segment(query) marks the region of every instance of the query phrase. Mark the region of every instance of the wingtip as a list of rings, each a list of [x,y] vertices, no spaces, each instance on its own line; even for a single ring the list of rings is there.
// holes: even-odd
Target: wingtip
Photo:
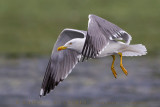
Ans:
[[[93,16],[93,14],[89,14],[88,17],[88,18],[92,18],[90,17]]]
[[[91,18],[93,16],[98,16],[94,14],[90,14],[89,13],[88,18]]]
[[[42,88],[40,91],[40,96],[41,98],[44,94],[44,90]]]

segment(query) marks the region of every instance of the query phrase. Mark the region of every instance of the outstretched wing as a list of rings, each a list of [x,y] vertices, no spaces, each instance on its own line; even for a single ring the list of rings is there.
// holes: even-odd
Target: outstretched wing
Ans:
[[[68,41],[74,38],[84,38],[85,34],[86,36],[86,31],[77,30],[71,29],[64,29],[59,36],[55,44],[47,67],[46,70],[42,84],[40,94],[40,96],[44,96],[52,90],[58,85],[58,83],[64,80],[72,70],[76,64],[77,64],[79,60],[81,55],[77,51],[71,50],[67,50],[69,49],[63,50],[58,52],[57,49],[58,47],[63,45]]]
[[[114,40],[118,38],[118,39],[122,39],[127,43],[125,44],[129,44],[131,40],[131,36],[126,32],[116,25],[102,18],[95,15],[89,15],[88,28],[88,30],[85,43],[82,51],[83,59],[83,61],[86,57],[88,59],[89,57],[92,58],[96,57],[99,53],[101,51],[106,47],[104,46],[107,46],[109,40]]]

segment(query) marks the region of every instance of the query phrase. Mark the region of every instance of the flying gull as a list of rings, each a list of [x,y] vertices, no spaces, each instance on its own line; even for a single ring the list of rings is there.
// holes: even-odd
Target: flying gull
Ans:
[[[113,58],[111,69],[115,78],[117,78],[117,74],[114,68],[115,55],[118,54],[120,57],[120,66],[123,72],[127,75],[127,70],[123,67],[122,60],[122,56],[137,56],[146,55],[147,51],[144,45],[140,44],[132,45],[129,44],[132,39],[131,35],[130,35],[125,31],[116,25],[102,18],[95,15],[89,15],[88,27],[88,31],[79,30],[73,29],[64,29],[59,36],[55,44],[50,58],[46,70],[42,84],[40,92],[40,96],[44,96],[50,92],[52,90],[71,73],[72,70],[79,61],[82,61],[87,60],[91,58],[94,59],[107,56],[112,56]]]

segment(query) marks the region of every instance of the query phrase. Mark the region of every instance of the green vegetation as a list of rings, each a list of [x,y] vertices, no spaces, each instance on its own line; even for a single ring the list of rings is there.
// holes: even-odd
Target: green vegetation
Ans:
[[[48,55],[50,54],[53,46],[60,32],[65,28],[72,28],[86,30],[88,21],[88,14],[92,13],[100,16],[118,25],[132,35],[133,37],[132,43],[140,43],[145,44],[149,52],[148,56],[149,55],[158,55],[160,52],[160,46],[159,42],[160,38],[160,12],[159,14],[160,8],[160,0],[99,0],[41,0],[0,0],[0,54],[3,55],[15,55],[13,56],[22,55]]]

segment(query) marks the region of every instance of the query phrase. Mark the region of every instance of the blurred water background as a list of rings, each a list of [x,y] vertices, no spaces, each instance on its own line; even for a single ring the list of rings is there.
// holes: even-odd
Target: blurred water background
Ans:
[[[12,106],[19,107],[25,107],[46,106],[51,107],[55,106],[62,107],[92,107],[99,106],[104,107],[108,106],[115,107],[160,107],[160,55],[160,46],[159,42],[160,38],[160,0],[133,0],[135,1],[124,0],[63,0],[0,0],[0,107],[8,107]],[[94,61],[92,60],[83,63],[79,63],[65,81],[59,84],[50,94],[43,98],[39,98],[39,93],[42,81],[52,48],[60,32],[65,28],[72,28],[86,30],[88,23],[88,14],[95,14],[104,18],[118,25],[132,35],[133,39],[131,43],[142,43],[148,48],[148,55],[140,57],[124,57],[123,63],[129,74],[125,77],[119,66],[119,58],[118,55],[115,66],[119,78],[115,79],[110,69],[112,58],[108,57]]]

